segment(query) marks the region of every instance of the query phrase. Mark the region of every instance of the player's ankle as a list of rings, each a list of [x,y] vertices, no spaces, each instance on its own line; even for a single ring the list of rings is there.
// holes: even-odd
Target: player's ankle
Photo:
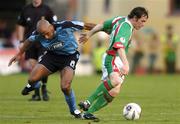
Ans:
[[[22,90],[21,94],[24,95],[28,95],[30,91],[31,92],[33,89],[34,91],[34,85],[33,84],[29,84],[29,82],[23,90]]]
[[[91,105],[90,101],[88,100],[86,100],[83,102],[89,106]]]

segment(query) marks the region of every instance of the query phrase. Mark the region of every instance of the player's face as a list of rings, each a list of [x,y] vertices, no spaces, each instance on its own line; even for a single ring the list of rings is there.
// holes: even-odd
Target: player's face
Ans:
[[[142,16],[141,18],[137,19],[135,19],[134,28],[137,30],[141,29],[144,25],[148,18],[146,17],[148,16]]]
[[[47,29],[42,31],[41,34],[47,39],[52,39],[54,35],[54,29],[52,25],[50,25]]]
[[[32,0],[32,3],[34,7],[38,7],[40,4],[41,6],[42,0]]]

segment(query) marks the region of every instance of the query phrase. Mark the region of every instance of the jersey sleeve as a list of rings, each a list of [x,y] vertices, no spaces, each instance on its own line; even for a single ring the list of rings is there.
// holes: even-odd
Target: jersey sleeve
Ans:
[[[33,42],[38,41],[39,35],[37,32],[38,31],[36,31],[32,32],[33,33],[29,36],[28,40],[31,42]]]
[[[131,26],[127,23],[124,23],[120,25],[116,28],[115,33],[115,41],[113,47],[114,48],[118,49],[121,48],[125,48],[128,44],[128,42],[130,39],[132,32]]]
[[[84,22],[76,21],[71,21],[72,23],[72,27],[75,31],[79,30],[83,30],[84,28]]]
[[[71,28],[75,31],[79,30],[83,30],[84,26],[84,22],[76,21],[61,21],[63,22],[58,22],[54,23],[54,26],[57,27],[61,27],[62,29],[65,28]]]
[[[26,26],[26,20],[24,16],[25,9],[23,9],[18,17],[17,22],[18,25]]]
[[[57,21],[57,17],[49,6],[46,6],[47,13],[46,18],[50,23],[52,23],[56,21]]]
[[[103,31],[108,32],[106,33],[110,33],[112,30],[112,26],[113,28],[112,23],[114,19],[113,17],[112,19],[111,19],[104,21],[103,26]]]

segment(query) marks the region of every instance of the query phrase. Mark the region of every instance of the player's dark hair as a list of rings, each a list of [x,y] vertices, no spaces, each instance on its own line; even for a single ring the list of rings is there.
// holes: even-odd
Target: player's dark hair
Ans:
[[[138,19],[142,17],[143,16],[147,16],[148,19],[148,11],[143,7],[137,7],[133,9],[128,16],[129,19],[136,17]]]

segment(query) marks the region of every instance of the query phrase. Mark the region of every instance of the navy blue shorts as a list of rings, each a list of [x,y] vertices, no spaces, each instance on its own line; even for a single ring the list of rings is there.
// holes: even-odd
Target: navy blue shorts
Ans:
[[[74,70],[76,69],[76,65],[79,59],[79,55],[80,55],[78,51],[77,50],[74,54],[68,55],[59,55],[49,51],[44,55],[43,55],[41,60],[38,62],[43,65],[47,68],[47,69],[53,73],[59,70],[60,71],[66,67],[69,67],[73,69]]]

